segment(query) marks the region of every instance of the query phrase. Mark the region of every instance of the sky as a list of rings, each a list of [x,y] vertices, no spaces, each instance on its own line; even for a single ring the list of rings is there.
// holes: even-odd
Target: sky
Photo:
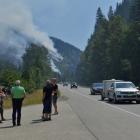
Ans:
[[[87,44],[87,40],[89,39],[91,34],[94,30],[94,26],[96,21],[96,12],[98,7],[100,6],[104,14],[107,15],[110,4],[111,5],[115,8],[117,2],[121,2],[123,0],[24,0],[25,3],[30,10],[32,14],[33,18],[33,21],[38,28],[40,30],[47,33],[49,36],[53,36],[63,40],[64,41],[74,45],[78,48],[82,50],[84,50]]]

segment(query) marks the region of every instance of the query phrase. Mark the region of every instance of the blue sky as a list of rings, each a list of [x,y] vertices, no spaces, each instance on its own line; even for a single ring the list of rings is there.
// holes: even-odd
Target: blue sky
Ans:
[[[114,9],[115,7],[117,2],[121,2],[121,0],[25,0],[33,15],[33,19],[35,23],[41,31],[46,32],[47,32],[49,36],[53,36],[61,39],[74,45],[82,50],[84,50],[87,44],[87,41],[94,29],[94,27],[96,19],[96,13],[97,9],[100,5],[104,14],[107,14],[110,5],[112,5]]]

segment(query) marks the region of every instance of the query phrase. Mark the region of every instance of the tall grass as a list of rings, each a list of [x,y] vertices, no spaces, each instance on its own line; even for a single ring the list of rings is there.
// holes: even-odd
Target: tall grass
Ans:
[[[42,102],[42,93],[43,95],[42,90],[37,90],[31,94],[27,94],[26,97],[23,102],[23,106],[34,105],[43,103]],[[4,108],[8,108],[7,109],[12,107],[12,101],[10,97],[9,96],[6,100],[5,98],[4,104]],[[61,95],[60,90],[58,93],[58,97],[62,96]]]
[[[42,102],[42,90],[38,90],[36,91],[31,94],[27,94],[27,95],[23,102],[23,106],[33,105],[37,104],[41,104]],[[4,104],[4,108],[11,108],[12,106],[12,102],[10,97],[9,96],[6,100],[5,98]]]

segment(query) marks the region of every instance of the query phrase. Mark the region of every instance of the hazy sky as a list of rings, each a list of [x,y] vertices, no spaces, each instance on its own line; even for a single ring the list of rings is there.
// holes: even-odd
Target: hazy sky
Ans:
[[[25,0],[33,15],[33,19],[35,23],[39,28],[41,30],[47,32],[49,36],[53,36],[61,39],[72,44],[81,49],[82,49],[83,51],[87,44],[87,41],[94,29],[94,25],[96,20],[96,12],[99,5],[102,9],[104,14],[107,14],[110,5],[112,5],[114,9],[115,7],[117,2],[121,2],[121,0]]]

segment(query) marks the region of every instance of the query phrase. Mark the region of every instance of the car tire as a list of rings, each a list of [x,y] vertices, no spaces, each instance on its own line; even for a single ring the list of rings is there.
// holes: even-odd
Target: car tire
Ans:
[[[108,101],[111,102],[112,102],[112,99],[110,97],[110,93],[108,93],[108,98],[109,96]]]
[[[137,104],[140,104],[140,101],[136,101]]]
[[[110,102],[112,102],[112,99],[110,98],[107,100]]]

